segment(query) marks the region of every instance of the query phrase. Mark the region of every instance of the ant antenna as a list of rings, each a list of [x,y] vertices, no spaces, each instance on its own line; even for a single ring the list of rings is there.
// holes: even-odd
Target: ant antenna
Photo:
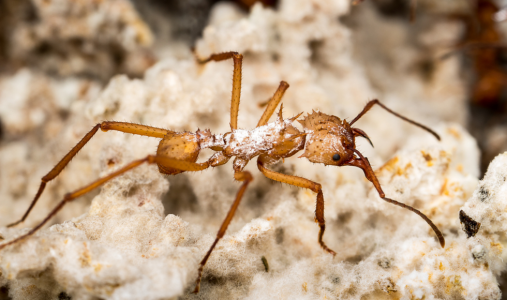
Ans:
[[[376,104],[380,106],[387,111],[401,119],[431,133],[434,136],[440,141],[441,140],[439,135],[435,132],[429,128],[421,124],[407,118],[393,111],[382,104],[378,99],[374,99],[374,100],[369,101],[363,109],[350,123],[350,125],[351,125],[357,121],[365,114]]]
[[[443,249],[445,246],[445,240],[441,232],[436,226],[428,217],[418,210],[410,206],[386,197],[374,172],[372,169],[368,159],[363,156],[356,148],[354,151],[360,158],[355,158],[348,162],[347,165],[354,166],[362,169],[367,179],[372,182],[378,193],[381,198],[385,201],[409,210],[415,213],[425,220],[435,233],[439,241],[439,242]]]

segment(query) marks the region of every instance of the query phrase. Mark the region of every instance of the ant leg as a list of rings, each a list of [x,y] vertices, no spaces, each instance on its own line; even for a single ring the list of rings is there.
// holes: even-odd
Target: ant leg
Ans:
[[[42,194],[47,183],[57,177],[72,159],[87,143],[95,134],[99,128],[103,131],[113,130],[140,135],[161,138],[170,131],[158,128],[137,124],[122,122],[110,122],[106,121],[94,126],[92,130],[86,134],[70,152],[47,174],[41,179],[41,184],[38,191],[29,207],[21,219],[16,222],[7,225],[7,227],[12,227],[22,222],[24,222]]]
[[[276,108],[280,102],[285,92],[289,87],[288,83],[284,81],[281,81],[279,86],[272,98],[270,99],[264,112],[256,127],[262,126],[267,124],[270,118],[274,112]]]
[[[384,105],[377,99],[375,99],[368,102],[363,109],[350,123],[350,125],[351,125],[357,121],[365,114],[376,104],[380,106],[387,111],[392,114],[402,119],[411,124],[421,128],[422,129],[427,131],[433,135],[439,140],[441,140],[440,139],[439,135],[429,128],[421,124],[411,120],[395,112],[388,108]]]
[[[159,164],[163,164],[168,167],[177,168],[184,171],[200,171],[209,167],[209,162],[201,163],[195,163],[184,161],[180,161],[168,158],[153,155],[149,155],[146,157],[132,162],[120,169],[110,174],[95,181],[90,184],[71,193],[66,194],[63,199],[49,214],[43,221],[27,233],[16,238],[6,243],[0,245],[0,250],[6,247],[24,239],[35,233],[38,230],[52,218],[55,214],[59,212],[66,203],[71,201],[99,187],[108,181],[144,163],[152,164],[154,163]]]
[[[197,61],[202,64],[206,63],[210,61],[220,61],[232,58],[234,63],[233,80],[233,84],[231,102],[231,120],[230,122],[231,130],[237,129],[237,123],[241,91],[242,65],[243,55],[236,52],[225,52],[223,53],[209,55],[211,56],[206,59],[201,59],[197,58]]]
[[[12,227],[24,221],[27,217],[30,212],[35,205],[45,188],[47,182],[51,181],[60,174],[60,173],[71,160],[88,141],[93,137],[100,127],[100,124],[98,124],[93,127],[93,129],[84,136],[78,143],[74,148],[72,148],[68,154],[47,174],[41,179],[41,184],[38,191],[28,209],[22,217],[21,219],[16,222],[7,225],[7,227]]]
[[[148,126],[139,124],[124,122],[109,121],[105,121],[100,124],[100,128],[103,132],[107,132],[109,130],[113,130],[132,134],[152,137],[157,138],[162,138],[169,133],[174,132],[169,130]]]
[[[142,159],[134,161],[122,168],[110,174],[95,181],[90,184],[71,193],[66,194],[63,199],[49,214],[44,220],[32,229],[27,233],[16,238],[6,243],[0,245],[0,249],[2,249],[9,245],[13,244],[26,238],[33,234],[51,219],[56,213],[60,211],[65,204],[93,190],[108,181],[146,162],[151,164],[156,162],[156,157],[151,155],[150,155]]]
[[[319,223],[320,230],[318,239],[319,243],[323,249],[334,256],[337,254],[332,250],[324,243],[323,238],[324,233],[325,229],[324,206],[324,199],[321,185],[320,184],[301,177],[283,174],[267,169],[261,159],[260,157],[257,161],[258,168],[263,174],[263,175],[272,180],[300,187],[309,189],[316,193],[317,193],[316,204],[315,216],[315,220]]]
[[[162,156],[157,156],[156,159],[157,164],[161,165],[164,167],[168,168],[172,168],[184,171],[201,171],[207,169],[211,164],[211,159],[208,161],[201,163],[197,163],[181,160],[179,160]]]
[[[223,237],[239,205],[245,191],[248,185],[253,179],[251,173],[247,171],[243,171],[241,172],[236,172],[234,176],[237,181],[243,181],[243,183],[239,190],[233,203],[217,234],[216,238],[214,242],[201,262],[198,272],[198,277],[196,281],[196,285],[193,292],[198,293],[200,288],[200,284],[204,267],[212,252],[214,248],[222,237]]]

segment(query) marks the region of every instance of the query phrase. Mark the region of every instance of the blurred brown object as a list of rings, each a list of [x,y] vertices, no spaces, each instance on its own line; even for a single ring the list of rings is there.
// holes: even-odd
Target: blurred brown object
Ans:
[[[239,3],[249,8],[253,6],[255,3],[259,2],[263,4],[264,6],[275,7],[276,7],[277,3],[277,1],[275,0],[236,0],[235,2]]]
[[[502,66],[502,56],[505,49],[505,45],[503,45],[502,37],[497,27],[496,15],[500,10],[496,4],[490,0],[478,0],[472,14],[469,19],[465,22],[466,26],[465,36],[463,44],[473,62],[474,76],[471,87],[471,100],[473,104],[494,109],[504,109],[501,99],[503,94],[507,91],[507,71]]]
[[[482,153],[481,162],[481,172],[485,172],[491,160],[499,153],[507,151],[507,126],[507,83],[506,52],[507,48],[499,26],[499,15],[502,11],[493,0],[477,0],[474,7],[471,7],[471,15],[463,17],[465,28],[464,37],[458,47],[465,51],[464,59],[465,71],[468,69],[470,83],[469,104],[470,114],[468,128],[477,140]]]

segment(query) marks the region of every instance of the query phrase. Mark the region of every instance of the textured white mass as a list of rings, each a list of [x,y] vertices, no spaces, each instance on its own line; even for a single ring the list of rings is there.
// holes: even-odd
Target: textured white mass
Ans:
[[[465,107],[457,60],[445,60],[435,70],[434,77],[448,80],[422,80],[417,72],[406,75],[404,68],[390,68],[390,58],[383,62],[367,56],[353,56],[361,42],[353,41],[355,32],[346,28],[338,18],[350,11],[348,0],[283,1],[277,11],[257,5],[247,15],[228,3],[217,4],[195,52],[200,58],[214,52],[235,50],[244,53],[243,81],[238,125],[242,129],[253,129],[262,115],[264,102],[274,93],[281,79],[291,84],[283,99],[285,118],[314,109],[351,120],[370,99],[378,97],[387,106],[436,130],[443,139],[439,142],[433,136],[398,119],[377,107],[353,125],[367,132],[376,148],[357,138],[357,149],[369,158],[387,196],[417,208],[434,221],[446,237],[446,247],[442,250],[431,228],[416,214],[383,201],[359,168],[317,166],[295,156],[271,167],[282,173],[301,176],[322,184],[325,200],[326,233],[323,240],[338,254],[334,257],[322,250],[317,241],[319,229],[314,219],[316,193],[276,183],[263,177],[252,162],[246,167],[254,176],[234,219],[206,265],[199,295],[192,294],[199,264],[212,243],[241,183],[233,182],[232,164],[197,172],[168,177],[159,173],[156,166],[142,165],[72,203],[53,219],[53,226],[41,230],[24,241],[0,251],[0,286],[7,286],[12,299],[56,299],[67,296],[77,299],[490,299],[501,298],[496,278],[505,266],[503,260],[504,227],[501,197],[503,184],[499,180],[504,158],[493,164],[484,182],[478,185],[478,151],[474,140],[457,122],[463,122]],[[37,189],[41,178],[96,124],[105,120],[134,122],[183,132],[209,128],[216,134],[229,132],[232,61],[197,64],[189,50],[186,58],[166,57],[147,71],[143,79],[131,79],[124,75],[115,76],[99,94],[98,87],[85,81],[51,79],[49,87],[38,74],[25,70],[1,81],[0,114],[7,134],[27,133],[24,138],[0,145],[0,226],[16,221],[24,213]],[[13,228],[0,227],[2,239],[7,241],[35,226],[66,194],[114,171],[132,161],[155,153],[158,139],[100,130],[55,181],[51,182],[26,222]],[[461,229],[458,210],[465,205],[464,211],[484,226],[475,237],[469,239]],[[28,92],[47,85],[48,96],[32,105]],[[368,70],[370,66],[393,73],[380,77]],[[487,186],[489,202],[476,202]],[[199,160],[207,159],[213,152],[204,151]],[[397,66],[410,59],[401,54]],[[10,103],[11,93],[20,99]],[[57,101],[65,92],[69,98]],[[57,114],[64,108],[68,115]],[[403,42],[393,37],[393,44]]]
[[[497,275],[504,270],[506,255],[503,250],[505,246],[504,242],[506,234],[507,203],[504,197],[507,187],[507,174],[505,166],[507,162],[507,152],[499,155],[492,161],[484,178],[479,182],[478,186],[473,195],[462,208],[465,213],[476,222],[480,223],[480,228],[478,232],[474,237],[470,237],[469,243],[473,249],[473,257],[477,260],[489,265],[493,272]]]
[[[143,49],[153,43],[153,37],[152,33],[146,24],[140,17],[131,1],[125,0],[106,0],[100,1],[78,0],[73,1],[61,0],[7,0],[4,7],[8,12],[3,16],[5,20],[3,24],[9,27],[9,31],[5,35],[5,52],[9,56],[11,65],[17,63],[31,66],[55,75],[66,76],[78,75],[99,78],[105,80],[117,72],[125,72],[140,76],[149,65],[152,59]]]

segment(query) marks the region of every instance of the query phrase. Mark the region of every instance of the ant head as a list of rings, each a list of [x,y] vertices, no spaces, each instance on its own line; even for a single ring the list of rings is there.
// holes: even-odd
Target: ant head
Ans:
[[[337,117],[314,111],[303,119],[299,121],[304,128],[306,135],[305,152],[299,157],[305,157],[310,161],[314,163],[322,163],[326,165],[332,165],[341,166],[348,162],[354,158],[355,140],[356,135],[354,129],[352,129],[347,121],[341,120]]]

